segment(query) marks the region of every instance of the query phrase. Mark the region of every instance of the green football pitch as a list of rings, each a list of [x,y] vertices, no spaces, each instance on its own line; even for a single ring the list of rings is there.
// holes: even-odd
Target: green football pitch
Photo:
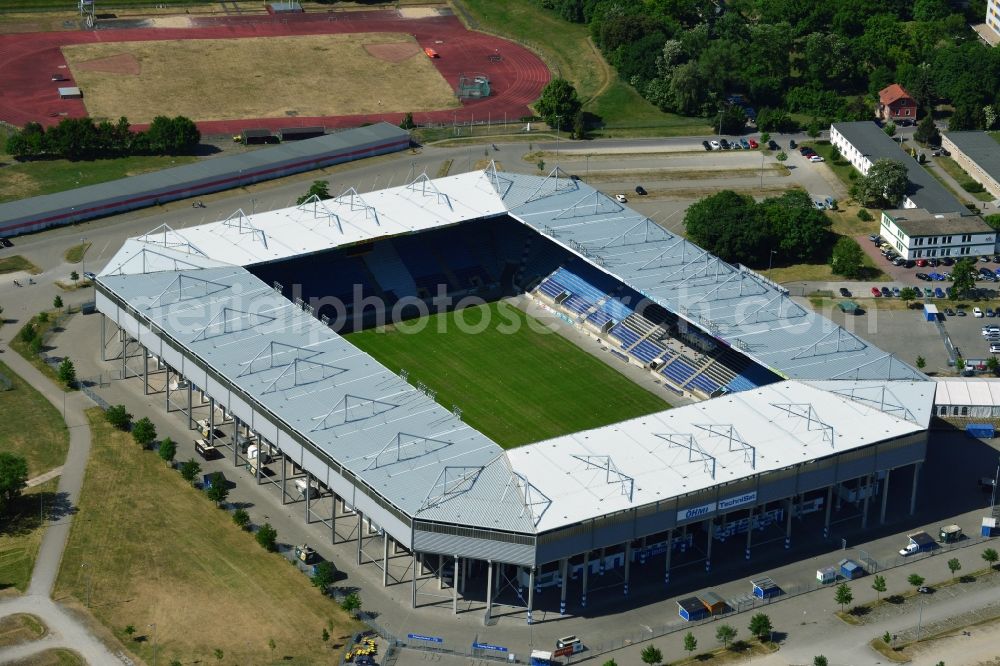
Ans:
[[[461,408],[463,420],[506,448],[618,422],[669,408],[667,403],[557,334],[543,331],[544,325],[508,304],[494,303],[380,328],[374,328],[347,336],[349,341],[395,372],[406,368],[411,383],[422,382],[437,392],[437,402],[447,407],[455,405]]]

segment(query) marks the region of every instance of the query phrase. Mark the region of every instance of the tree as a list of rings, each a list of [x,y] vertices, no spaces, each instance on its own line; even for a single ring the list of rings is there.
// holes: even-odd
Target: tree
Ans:
[[[128,624],[124,629],[124,633],[130,637],[130,638],[136,633],[136,629],[134,625],[130,624]]]
[[[990,548],[986,548],[981,555],[982,558],[987,564],[988,569],[992,572],[995,564],[1000,558],[996,549]]]
[[[260,527],[255,536],[256,539],[259,545],[269,552],[274,552],[276,548],[277,531],[268,523],[266,523]]]
[[[751,617],[748,629],[755,637],[762,641],[766,640],[774,629],[769,616],[763,613],[756,613]]]
[[[78,281],[80,276],[79,275],[76,271],[72,271],[70,274],[70,278],[74,283]]]
[[[787,154],[783,151],[779,151],[775,157],[777,161],[782,162],[786,161],[788,158]]]
[[[916,299],[918,295],[916,291],[913,287],[904,287],[900,292],[900,299],[906,302],[912,301]]]
[[[762,131],[760,134],[759,143],[762,145],[766,145],[771,139],[770,133],[766,131]]]
[[[248,513],[245,509],[240,508],[235,510],[232,517],[233,523],[243,530],[248,529],[250,522],[250,517]]]
[[[166,464],[171,464],[176,454],[176,444],[168,437],[161,441],[158,451],[159,456]]]
[[[991,355],[987,359],[985,364],[988,371],[993,374],[996,375],[1000,366],[1000,360],[998,360],[996,356]]]
[[[414,122],[412,112],[408,112],[404,114],[403,119],[399,125],[401,129],[412,129],[416,127]]]
[[[724,648],[728,648],[729,643],[734,640],[737,634],[737,630],[729,624],[723,624],[717,628],[716,636],[717,640],[723,643]]]
[[[727,261],[741,261],[745,263],[759,263],[770,249],[762,228],[755,221],[756,204],[751,197],[738,194],[730,190],[725,190],[699,200],[689,207],[684,218],[685,227],[692,241]]]
[[[180,474],[184,480],[190,483],[194,482],[201,470],[200,464],[198,463],[192,458],[184,462],[180,466]]]
[[[813,660],[813,666],[828,666],[828,662],[827,658],[823,655],[816,655]]]
[[[57,309],[62,308],[63,306],[63,302],[60,296],[56,295],[53,300],[53,307]]]
[[[891,137],[895,135],[897,130],[897,126],[894,122],[890,121],[883,126],[883,130],[887,135]]]
[[[213,653],[216,659],[221,662],[224,657],[224,651],[220,648],[216,648]]]
[[[853,594],[847,583],[840,583],[835,589],[835,602],[841,606],[841,610],[842,612],[845,605],[852,603],[853,599]]]
[[[43,345],[42,340],[40,336],[36,336],[30,341],[29,346],[29,351],[33,354],[37,355],[41,353],[43,349]]]
[[[857,179],[854,186],[859,201],[866,207],[885,207],[894,208],[899,206],[908,185],[907,171],[904,163],[891,159],[883,158],[875,161],[869,170],[868,174]]]
[[[6,452],[0,452],[0,513],[3,513],[7,506],[18,498],[25,487],[28,479],[28,467],[26,458]]]
[[[220,505],[227,499],[229,492],[229,488],[224,476],[221,472],[215,472],[210,477],[209,487],[206,494],[216,505]]]
[[[975,289],[974,262],[972,258],[964,258],[956,262],[952,275],[952,286],[950,296],[951,300],[957,300],[965,296]]]
[[[690,653],[697,649],[697,640],[695,636],[689,631],[684,637],[684,649]]]
[[[312,584],[325,593],[328,587],[335,582],[337,573],[336,567],[329,561],[324,560],[318,563],[314,567],[314,572],[312,578]]]
[[[341,608],[353,616],[361,607],[361,601],[360,597],[357,593],[353,592],[344,597],[340,604]]]
[[[329,632],[325,627],[322,631],[322,633],[321,637],[323,642],[325,642],[329,641],[330,636]]]
[[[127,412],[124,405],[119,404],[109,407],[105,413],[105,418],[108,423],[118,430],[128,430],[131,421],[132,415]]]
[[[962,356],[957,356],[955,360],[955,366],[956,370],[960,373],[965,369],[966,362]]]
[[[921,370],[923,370],[926,366],[926,360],[923,356],[918,356],[916,359],[916,367]]]
[[[947,561],[947,566],[952,575],[952,579],[954,579],[956,573],[962,569],[961,562],[956,558],[952,558]]]
[[[69,388],[73,388],[76,382],[76,376],[75,367],[71,359],[66,356],[60,364],[58,368],[57,374],[59,381]]]
[[[307,200],[314,196],[321,200],[327,200],[331,198],[329,191],[329,185],[327,181],[323,180],[314,180],[306,194],[300,196],[297,200],[297,205],[301,205]]]
[[[24,342],[29,343],[39,335],[34,324],[30,321],[20,330],[19,335],[20,339]]]
[[[925,579],[921,576],[915,573],[908,576],[907,581],[910,585],[916,588],[923,586]]]
[[[615,660],[614,659],[610,659],[605,662],[602,666],[617,666],[617,664]]]
[[[831,257],[830,262],[832,272],[850,279],[860,278],[863,272],[863,264],[864,252],[858,243],[853,239],[847,236],[841,236],[834,246]]]
[[[648,645],[642,650],[640,655],[643,662],[652,666],[653,665],[658,664],[662,662],[662,654],[661,650],[653,645]]]
[[[582,105],[572,84],[559,76],[551,80],[542,91],[540,99],[535,106],[538,113],[550,127],[562,130],[570,127],[580,110]]]
[[[876,591],[877,595],[877,603],[880,599],[880,594],[886,592],[887,587],[885,577],[880,575],[875,575],[873,581],[871,588]]]
[[[919,122],[914,135],[916,141],[925,145],[931,145],[935,146],[940,145],[941,139],[940,133],[931,114],[926,114],[924,118]]]
[[[746,127],[747,117],[745,112],[741,106],[731,105],[726,108],[721,112],[720,121],[720,132],[723,134],[737,135],[742,134]]]
[[[135,442],[145,449],[150,448],[151,444],[156,438],[156,430],[155,426],[148,417],[143,417],[134,424],[132,431],[132,436]]]

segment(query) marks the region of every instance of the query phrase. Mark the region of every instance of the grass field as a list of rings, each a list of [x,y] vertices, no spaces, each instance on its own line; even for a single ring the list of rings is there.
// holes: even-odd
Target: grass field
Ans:
[[[0,168],[0,203],[35,196],[64,191],[78,187],[95,184],[194,162],[198,159],[192,156],[137,156],[89,161],[49,160],[34,162],[15,163]]]
[[[335,603],[310,585],[309,580],[280,556],[262,550],[251,536],[234,526],[228,512],[220,510],[161,461],[155,453],[138,448],[128,434],[109,428],[100,409],[88,410],[93,443],[76,519],[73,523],[53,597],[73,596],[83,604],[90,575],[91,612],[147,663],[151,663],[152,642],[129,640],[122,631],[130,623],[145,635],[149,624],[157,624],[158,662],[217,663],[212,652],[221,648],[228,663],[262,663],[270,638],[277,644],[271,663],[319,664],[336,662],[333,646],[343,644],[358,627]],[[327,643],[320,640],[324,626],[332,636]]]
[[[508,305],[495,303],[402,324],[399,328],[372,329],[347,336],[351,342],[394,371],[408,369],[412,381],[422,381],[437,392],[437,401],[446,407],[456,403],[463,411],[462,419],[504,447],[513,447],[589,428],[593,428],[669,408],[669,405],[556,333],[540,332],[542,324]],[[407,331],[423,324],[421,331]]]
[[[169,107],[173,113],[201,121],[254,117],[327,116],[449,109],[459,105],[452,89],[426,56],[412,36],[395,33],[368,33],[259,38],[86,43],[62,48],[77,84],[87,91],[85,103],[92,118],[115,118],[124,115],[133,123],[146,123]]]
[[[69,263],[80,263],[92,244],[89,242],[84,242],[72,246],[64,252],[64,259]]]
[[[34,274],[41,273],[40,269],[27,259],[20,255],[14,255],[0,259],[0,274],[24,271]]]
[[[969,182],[974,182],[972,178],[959,164],[949,157],[942,156],[934,159],[940,168],[957,181],[960,185]],[[990,202],[995,198],[988,192],[966,193],[981,201]],[[962,200],[963,196],[958,198]]]
[[[0,393],[4,416],[0,421],[0,450],[25,457],[28,463],[30,477],[37,476],[64,463],[70,436],[60,413],[53,405],[6,365],[0,361],[0,372],[12,382],[14,389]]]
[[[79,654],[71,650],[60,648],[46,650],[35,654],[25,659],[12,662],[10,666],[87,666],[87,664]]]
[[[3,523],[0,523],[0,595],[4,589],[11,589],[23,592],[27,589],[40,543],[44,532],[41,519],[48,506],[50,513],[55,504],[58,479],[53,479],[23,491],[22,495],[10,507]]]
[[[46,634],[47,628],[39,618],[33,615],[22,613],[18,613],[0,618],[0,648],[26,642],[37,640]]]
[[[41,337],[44,351],[46,340],[53,330],[55,323],[53,317],[57,314],[56,311],[45,312],[46,321],[41,321],[38,314],[33,317],[19,329],[18,334],[10,341],[10,347],[56,384],[64,391],[74,390],[59,381],[56,370],[43,359],[40,355],[35,353],[31,350],[30,343],[23,341],[22,332],[30,322],[35,327],[36,335]]]

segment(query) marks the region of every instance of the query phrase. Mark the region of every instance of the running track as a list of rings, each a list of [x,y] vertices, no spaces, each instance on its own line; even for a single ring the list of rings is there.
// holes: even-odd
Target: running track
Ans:
[[[21,126],[30,121],[54,126],[62,115],[82,117],[87,115],[83,100],[60,100],[57,88],[75,83],[51,81],[51,75],[58,72],[70,76],[59,47],[64,45],[95,42],[235,38],[340,33],[397,32],[412,34],[422,47],[431,47],[441,55],[433,64],[454,89],[460,73],[483,72],[490,76],[493,93],[489,98],[465,102],[462,108],[413,114],[417,123],[444,123],[478,121],[514,119],[531,114],[527,105],[536,100],[550,76],[545,64],[527,49],[502,39],[467,30],[454,15],[404,20],[393,10],[384,11],[268,16],[263,15],[197,18],[189,28],[131,28],[0,35],[0,120]],[[205,134],[234,133],[248,127],[272,128],[317,125],[344,127],[383,119],[399,124],[403,113],[387,113],[382,116],[289,117],[198,122],[199,127]],[[501,62],[489,62],[489,56],[499,51]]]

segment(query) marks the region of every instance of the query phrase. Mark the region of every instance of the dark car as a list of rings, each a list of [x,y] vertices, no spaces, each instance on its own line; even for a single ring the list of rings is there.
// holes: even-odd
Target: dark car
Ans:
[[[930,587],[924,585],[917,588],[918,593],[923,594],[929,594],[933,593],[933,589]]]
[[[841,296],[847,298],[852,296],[851,292],[846,288],[842,287],[838,290]]]
[[[809,156],[813,154],[815,154],[815,152],[812,148],[806,147],[802,147],[798,149],[800,150],[799,151],[802,156]]]
[[[935,258],[932,258],[928,259],[928,265],[931,267],[935,267],[939,266],[939,260]]]
[[[728,141],[728,140],[724,139],[724,138],[719,140],[722,149],[727,150],[731,147]]]
[[[941,259],[941,264],[945,266],[951,266],[955,263],[953,259],[949,257],[945,257]]]
[[[889,297],[893,296],[891,291],[888,287],[884,286],[881,289],[881,293],[883,297]]]
[[[914,268],[916,264],[914,260],[906,260],[904,266],[906,268]]]
[[[775,151],[780,149],[780,146],[773,140],[769,140],[767,145],[769,150]]]
[[[796,149],[797,145],[796,141],[793,139],[789,141],[789,145],[790,149]]]
[[[7,238],[0,238],[0,244],[4,247],[12,247],[13,243]]]
[[[873,243],[877,245],[881,243],[881,236],[877,234],[871,234],[873,235],[869,235],[868,239]]]
[[[936,157],[945,156],[947,157],[950,156],[950,152],[947,150],[942,148],[937,150],[936,150],[931,154]]]
[[[927,274],[920,272],[918,272],[914,275],[917,279],[926,281],[930,281],[931,279]]]
[[[706,151],[711,151],[712,149],[711,145],[708,140],[705,140],[701,142],[703,146]]]
[[[636,186],[635,189],[636,194],[640,195],[642,196],[647,195],[647,191],[641,186]]]
[[[955,312],[952,308],[948,307],[947,306],[944,310],[944,314],[947,316],[955,316]]]

